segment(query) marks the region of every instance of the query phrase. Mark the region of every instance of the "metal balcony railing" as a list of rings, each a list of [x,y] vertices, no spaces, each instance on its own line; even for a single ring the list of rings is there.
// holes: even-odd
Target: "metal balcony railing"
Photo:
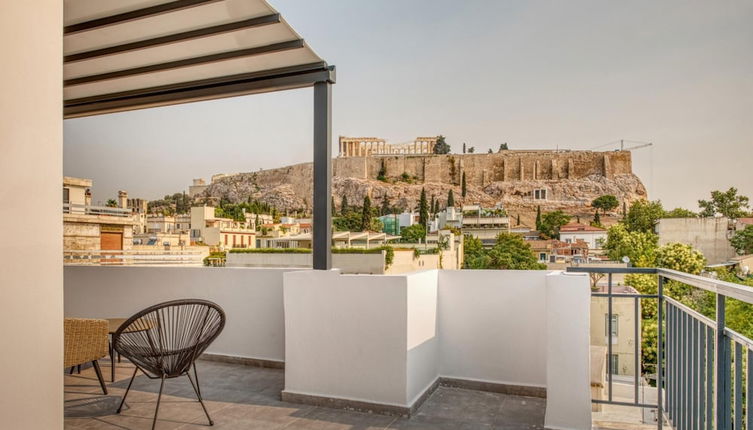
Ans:
[[[748,371],[753,365],[753,341],[727,327],[725,320],[726,298],[732,298],[753,305],[753,288],[667,269],[570,267],[567,272],[576,272],[607,275],[607,293],[593,292],[592,297],[606,297],[608,304],[607,333],[612,333],[614,298],[633,298],[635,309],[635,334],[640,332],[638,310],[639,300],[657,300],[657,351],[656,374],[657,404],[649,404],[639,401],[640,343],[636,335],[635,348],[634,397],[632,402],[616,401],[613,395],[613,361],[607,358],[607,399],[593,399],[593,403],[598,403],[656,409],[658,429],[668,424],[677,429],[753,429],[753,376]],[[664,293],[664,285],[668,279],[715,294],[716,314],[713,319],[703,315]],[[613,292],[613,278],[614,274],[655,274],[658,278],[658,294],[617,294]],[[613,346],[611,340],[607,345],[608,357],[612,357]]]
[[[115,207],[99,206],[86,205],[67,203],[63,203],[63,214],[99,215],[123,217],[128,217],[132,216],[132,210]]]

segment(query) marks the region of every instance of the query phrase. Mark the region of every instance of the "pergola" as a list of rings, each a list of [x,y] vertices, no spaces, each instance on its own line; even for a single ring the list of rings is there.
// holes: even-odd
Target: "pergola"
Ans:
[[[331,265],[331,86],[335,81],[335,69],[317,55],[265,0],[66,0],[64,31],[64,118],[72,118],[260,93],[310,87],[314,88],[314,119],[313,142],[314,149],[313,246],[313,269],[328,270]]]

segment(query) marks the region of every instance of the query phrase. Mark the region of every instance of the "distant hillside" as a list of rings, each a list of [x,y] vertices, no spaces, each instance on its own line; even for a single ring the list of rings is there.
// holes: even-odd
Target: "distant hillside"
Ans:
[[[350,204],[360,204],[365,196],[369,194],[374,206],[380,206],[385,197],[391,206],[403,209],[416,207],[422,188],[426,188],[427,196],[435,196],[444,207],[449,189],[453,190],[456,204],[479,204],[490,206],[501,203],[514,215],[521,214],[522,223],[529,223],[537,206],[541,206],[542,211],[561,209],[569,213],[589,216],[592,212],[588,206],[593,199],[603,194],[612,194],[629,205],[633,201],[647,197],[646,190],[638,177],[632,171],[630,153],[626,151],[597,152],[585,151],[504,151],[494,154],[459,154],[416,156],[405,155],[395,156],[338,158],[333,161],[333,195],[337,207],[345,195]],[[218,177],[196,200],[211,202],[224,198],[233,202],[258,200],[282,210],[310,210],[312,201],[312,162],[274,169]],[[534,200],[534,190],[543,190],[548,194],[546,200]],[[461,195],[462,176],[466,176],[467,190],[465,198]],[[376,180],[381,172],[385,180]]]

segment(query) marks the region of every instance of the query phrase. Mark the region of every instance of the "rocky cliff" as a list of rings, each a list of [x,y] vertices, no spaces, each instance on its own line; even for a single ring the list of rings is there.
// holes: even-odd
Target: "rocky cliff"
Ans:
[[[345,195],[351,204],[359,204],[367,194],[375,206],[380,206],[386,197],[391,207],[411,208],[417,205],[421,190],[425,188],[428,196],[436,196],[444,207],[449,189],[453,190],[456,204],[479,204],[490,206],[501,203],[513,214],[521,213],[526,221],[539,205],[543,211],[560,209],[573,214],[591,214],[590,202],[599,195],[610,194],[627,203],[647,197],[645,188],[638,177],[633,174],[629,152],[553,151],[505,151],[495,154],[365,157],[338,158],[333,161],[333,195],[337,207]],[[218,176],[197,200],[213,201],[225,198],[235,202],[256,199],[274,206],[281,210],[310,210],[312,201],[312,163],[305,163],[250,173]],[[467,193],[464,199],[461,194],[462,175],[466,175]],[[546,190],[547,199],[534,199],[535,190]],[[382,172],[385,180],[376,180]]]

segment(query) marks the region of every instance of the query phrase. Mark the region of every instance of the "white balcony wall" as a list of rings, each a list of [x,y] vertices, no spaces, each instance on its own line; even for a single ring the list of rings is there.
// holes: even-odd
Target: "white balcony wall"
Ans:
[[[220,305],[227,313],[227,323],[222,333],[206,352],[217,354],[239,357],[278,361],[284,360],[283,274],[287,269],[225,268],[191,267],[147,267],[65,266],[65,316],[100,318],[128,317],[151,305],[174,299],[197,298],[213,301]]]
[[[287,393],[330,397],[391,405],[406,405],[406,363],[408,338],[406,333],[407,315],[406,276],[341,275],[338,271],[306,271],[285,274],[286,362],[285,389]]]
[[[547,271],[440,271],[438,280],[439,290],[438,306],[440,341],[440,375],[448,377],[524,386],[542,387],[546,386],[546,281]]]
[[[4,344],[0,356],[0,416],[2,429],[27,430],[54,430],[63,428],[63,367],[62,250],[62,124],[62,36],[63,2],[56,0],[2,2],[0,17],[1,62],[0,73],[0,193],[2,200],[0,207],[0,256],[2,260],[0,275],[3,296],[0,317],[0,338]]]

